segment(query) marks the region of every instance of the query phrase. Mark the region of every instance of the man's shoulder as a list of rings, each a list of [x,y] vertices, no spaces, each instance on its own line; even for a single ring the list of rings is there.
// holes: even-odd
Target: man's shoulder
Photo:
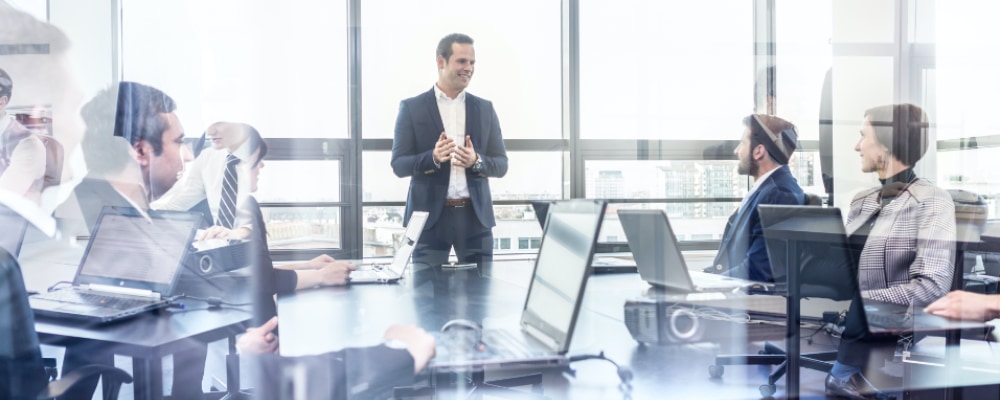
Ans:
[[[422,92],[414,96],[402,100],[402,103],[411,104],[430,100],[434,100],[435,95],[433,87],[430,90]]]

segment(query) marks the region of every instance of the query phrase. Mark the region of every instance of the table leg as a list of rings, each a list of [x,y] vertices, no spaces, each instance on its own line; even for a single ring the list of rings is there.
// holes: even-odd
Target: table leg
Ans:
[[[150,359],[133,357],[134,396],[136,400],[161,400],[163,397],[163,371],[161,358]]]

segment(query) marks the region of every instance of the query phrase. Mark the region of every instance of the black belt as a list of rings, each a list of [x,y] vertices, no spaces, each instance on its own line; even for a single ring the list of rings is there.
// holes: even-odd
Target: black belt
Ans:
[[[458,199],[446,199],[444,205],[450,207],[460,207],[471,206],[472,203],[470,198],[462,198]]]

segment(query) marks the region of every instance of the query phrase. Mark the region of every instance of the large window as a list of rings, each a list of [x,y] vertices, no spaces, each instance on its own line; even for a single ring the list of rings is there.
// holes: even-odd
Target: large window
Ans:
[[[580,137],[584,139],[740,139],[734,128],[742,118],[753,111],[753,40],[753,2],[741,0],[698,2],[644,1],[628,0],[624,1],[582,1],[580,7]]]
[[[470,93],[493,101],[505,139],[534,138],[559,138],[561,134],[560,66],[560,0],[468,1],[458,0],[411,1],[407,0],[364,0],[361,4],[362,72],[363,138],[391,138],[400,100],[428,91],[438,79],[435,56],[438,41],[447,34],[458,32],[469,34],[475,41],[476,59],[475,74],[468,89]]]
[[[322,0],[299,0],[279,3],[265,0],[122,0],[122,78],[148,84],[164,90],[178,102],[178,113],[188,135],[198,136],[211,123],[217,121],[242,121],[255,126],[266,137],[309,138],[344,138],[348,136],[347,105],[347,71],[346,8],[342,2]]]

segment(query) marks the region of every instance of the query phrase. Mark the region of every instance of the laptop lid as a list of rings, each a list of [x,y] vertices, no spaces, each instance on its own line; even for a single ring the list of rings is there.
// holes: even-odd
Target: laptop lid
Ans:
[[[667,217],[663,210],[645,210],[619,209],[618,213],[629,247],[632,252],[641,278],[651,284],[689,292],[696,290],[691,279],[687,266]]]
[[[399,277],[403,275],[409,263],[410,258],[423,230],[423,228],[428,218],[429,213],[425,211],[413,211],[403,236],[400,239],[392,261],[389,267],[393,275]]]
[[[528,203],[530,203],[535,214],[535,216],[540,225],[541,229],[544,231],[548,213],[548,208],[554,202],[550,201],[535,200]]]
[[[0,204],[0,227],[3,227],[3,231],[0,235],[0,247],[12,255],[15,259],[17,258],[24,239],[25,233],[28,225],[28,221],[18,213],[4,205]]]
[[[165,295],[171,294],[200,222],[201,215],[197,213],[165,211],[151,211],[146,215],[131,207],[119,207],[105,206],[97,220],[74,280],[74,286],[94,284],[153,291]]]
[[[590,269],[590,265],[606,205],[604,200],[575,199],[555,202],[548,209],[548,220],[542,238],[520,323],[525,332],[537,339],[556,352],[562,354],[568,351]]]

